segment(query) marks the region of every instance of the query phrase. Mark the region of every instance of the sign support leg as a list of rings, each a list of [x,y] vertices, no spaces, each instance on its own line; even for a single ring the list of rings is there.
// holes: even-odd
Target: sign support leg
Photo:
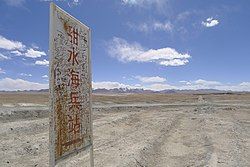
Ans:
[[[94,162],[93,149],[93,143],[90,148],[90,167],[94,167]]]

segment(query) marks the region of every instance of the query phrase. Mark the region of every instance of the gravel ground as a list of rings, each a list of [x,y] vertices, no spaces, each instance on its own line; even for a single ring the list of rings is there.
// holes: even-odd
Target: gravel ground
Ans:
[[[199,95],[193,103],[187,103],[176,99],[177,103],[150,103],[144,104],[140,102],[136,103],[118,104],[105,104],[95,105],[93,110],[94,120],[94,150],[95,166],[100,167],[190,167],[194,166],[201,167],[205,166],[214,167],[250,167],[250,100],[244,99],[236,101],[234,98],[226,98],[222,100],[208,95],[203,96]],[[14,167],[44,167],[48,166],[48,139],[49,135],[48,118],[48,108],[41,106],[29,106],[11,107],[2,105],[0,113],[0,167],[7,167],[9,166]],[[57,166],[85,166],[89,166],[88,150],[62,162]]]

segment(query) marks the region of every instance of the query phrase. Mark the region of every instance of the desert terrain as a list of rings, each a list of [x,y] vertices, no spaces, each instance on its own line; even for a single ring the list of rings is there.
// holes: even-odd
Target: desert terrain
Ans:
[[[94,159],[96,167],[212,167],[246,167],[250,166],[250,94],[244,93],[232,93],[228,94],[93,94]],[[49,126],[48,93],[34,93],[15,92],[11,93],[0,93],[0,167],[44,167],[48,166],[49,156]],[[89,166],[89,155],[87,150],[72,158],[59,163],[58,166],[74,167],[77,166],[85,167]]]

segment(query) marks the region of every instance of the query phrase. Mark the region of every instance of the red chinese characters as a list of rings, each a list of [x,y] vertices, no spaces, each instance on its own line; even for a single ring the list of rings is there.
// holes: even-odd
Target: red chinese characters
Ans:
[[[77,72],[72,69],[70,69],[70,77],[69,86],[70,84],[73,88],[77,88],[79,86],[80,82],[79,76],[79,72]]]
[[[78,38],[79,34],[78,33],[78,29],[74,28],[70,26],[68,28],[68,32],[67,33],[70,38],[70,42],[73,44],[78,46]]]
[[[80,118],[77,114],[75,115],[68,115],[68,119],[69,133],[73,133],[75,135],[78,133],[80,133]]]
[[[77,52],[75,47],[74,46],[74,44],[77,48],[78,44],[79,35],[78,33],[78,29],[70,26],[68,27],[68,31],[67,33],[70,39],[70,42],[73,46],[69,51],[68,49],[69,55],[68,62],[70,62],[71,61],[73,66],[74,66],[76,62],[78,64],[77,58],[78,54],[78,52]]]
[[[71,98],[70,105],[69,109],[72,110],[77,110],[75,109],[79,110],[80,109],[80,105],[78,92],[71,92],[70,95],[70,100]]]
[[[78,65],[77,57],[78,53],[75,51],[75,47],[73,47],[72,50],[68,50],[69,54],[68,62],[70,62],[71,61],[73,66],[74,66],[76,62]]]
[[[68,86],[70,91],[69,93],[69,97],[68,118],[68,132],[71,137],[70,136],[70,141],[67,142],[66,146],[71,146],[69,145],[75,144],[81,141],[81,127],[80,116],[81,116],[80,112],[81,106],[79,89],[80,83],[80,76],[78,71],[76,70],[79,63],[77,58],[78,54],[77,50],[78,46],[79,38],[78,29],[73,27],[69,26],[67,30],[67,34],[69,38],[70,45],[70,49],[68,49],[68,57],[67,61],[70,62],[69,69],[69,79]]]

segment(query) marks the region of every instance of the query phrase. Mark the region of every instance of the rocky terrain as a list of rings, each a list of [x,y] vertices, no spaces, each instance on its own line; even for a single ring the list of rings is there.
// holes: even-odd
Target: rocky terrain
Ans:
[[[94,146],[94,154],[95,166],[100,167],[197,167],[201,167],[205,166],[214,167],[246,167],[250,165],[250,94],[240,94],[115,94],[103,95],[105,94],[94,95],[93,100]],[[10,167],[44,167],[48,166],[49,155],[48,144],[49,133],[48,120],[48,94],[44,93],[0,93],[0,167]],[[89,166],[89,155],[87,150],[70,159],[61,162],[57,166]]]

